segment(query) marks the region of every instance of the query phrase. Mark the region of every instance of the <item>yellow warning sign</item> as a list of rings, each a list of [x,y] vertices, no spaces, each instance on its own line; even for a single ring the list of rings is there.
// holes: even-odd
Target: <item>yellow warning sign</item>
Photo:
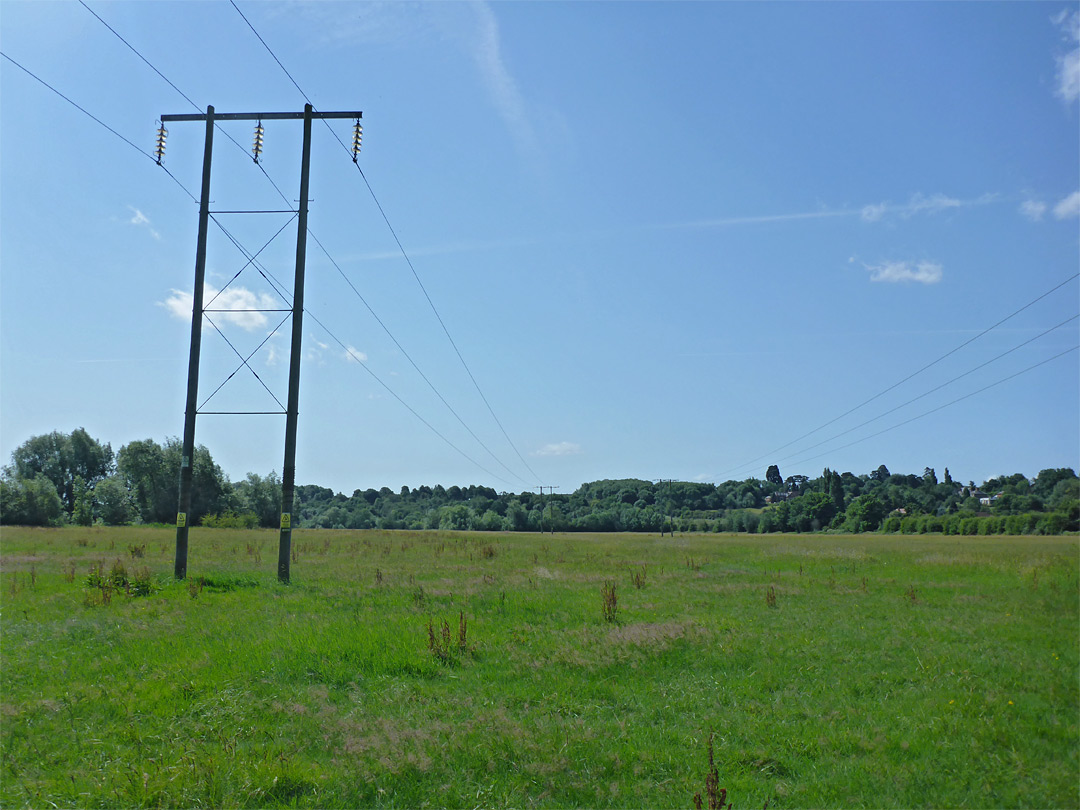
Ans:
[[[284,530],[291,529],[291,513],[281,513],[280,528]]]
[[[186,513],[182,512],[178,512],[176,524],[177,528],[184,528],[186,525]]]

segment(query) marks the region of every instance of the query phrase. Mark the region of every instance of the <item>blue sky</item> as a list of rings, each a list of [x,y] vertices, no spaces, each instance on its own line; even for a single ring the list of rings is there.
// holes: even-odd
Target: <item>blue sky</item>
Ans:
[[[282,3],[236,3],[318,110],[363,110],[362,175],[322,124],[313,140],[310,229],[327,253],[309,239],[297,478],[348,493],[357,488],[479,483],[510,491],[624,477],[717,481],[756,476],[776,462],[783,474],[936,468],[964,480],[1078,464],[1080,295],[1080,34],[1076,3]],[[151,158],[157,118],[194,109],[96,17],[94,12],[198,105],[226,112],[301,110],[305,100],[230,2],[4,2],[0,3],[0,50],[139,147],[144,155],[3,58],[0,72],[0,458],[33,434],[82,427],[112,446],[182,434],[198,206]],[[201,415],[196,435],[232,478],[281,469],[284,418]],[[286,208],[258,166],[220,134],[250,145],[251,123],[224,124],[215,139],[212,210]],[[211,317],[245,355],[271,335],[250,364],[280,401],[285,402],[289,327],[272,314],[223,313]],[[291,286],[296,227],[288,215],[220,215],[221,224],[252,253],[285,226],[258,259],[265,273]],[[262,167],[291,202],[298,196],[300,125],[267,121]],[[203,125],[171,123],[164,165],[191,193],[199,193]],[[244,369],[205,408],[266,411],[277,405]],[[218,298],[218,308],[278,307],[269,283],[249,267]],[[233,352],[208,324],[204,329],[201,401],[237,366]],[[212,225],[207,258],[207,286],[219,291],[245,264],[244,256]],[[348,143],[351,123],[339,120],[333,130]]]

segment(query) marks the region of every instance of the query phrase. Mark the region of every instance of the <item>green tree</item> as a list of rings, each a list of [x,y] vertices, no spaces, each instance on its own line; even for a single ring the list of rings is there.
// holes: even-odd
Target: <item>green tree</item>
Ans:
[[[877,481],[882,482],[890,477],[890,473],[886,465],[882,464],[874,471],[870,473],[870,479]]]
[[[70,434],[55,431],[51,433],[32,437],[17,448],[12,454],[15,476],[29,481],[42,474],[52,483],[62,501],[66,511],[71,514],[75,507],[75,479],[81,475],[87,487],[93,488],[96,483],[112,473],[114,460],[111,445],[101,443],[91,437],[81,426]]]
[[[840,475],[833,473],[832,480],[830,484],[829,493],[831,499],[834,507],[835,513],[842,514],[845,510],[845,494],[843,480]]]
[[[59,526],[64,522],[65,514],[64,506],[52,481],[42,473],[31,479],[22,478],[12,475],[10,470],[6,468],[0,480],[0,523],[11,525],[46,526]]]
[[[94,502],[93,495],[81,475],[75,478],[74,492],[75,496],[75,507],[72,516],[72,522],[77,525],[88,526],[92,525],[94,520]]]
[[[135,509],[130,494],[121,477],[117,475],[98,482],[94,489],[94,494],[102,521],[107,525],[123,525],[129,523],[135,514]]]
[[[117,466],[128,487],[140,519],[144,523],[168,523],[175,519],[178,502],[178,485],[179,467],[170,468],[164,448],[152,439],[133,441],[120,449],[117,459]]]
[[[524,531],[527,527],[528,514],[520,500],[515,499],[508,504],[504,521],[504,530],[515,531]]]
[[[281,481],[273,471],[264,478],[255,473],[248,473],[245,479],[234,485],[234,496],[238,512],[256,514],[260,526],[267,527],[279,526],[282,491]],[[351,528],[346,522],[346,528]]]
[[[872,494],[864,494],[853,500],[846,511],[845,519],[842,525],[845,531],[855,532],[876,531],[883,521],[887,511],[886,507]]]
[[[179,498],[179,478],[182,454],[182,441],[174,437],[166,440],[163,446],[150,439],[136,442],[121,448],[118,465],[119,471],[132,495],[135,507],[142,522],[170,523],[175,519]],[[192,469],[192,500],[188,515],[189,524],[196,525],[207,515],[230,511],[233,492],[232,486],[205,446],[195,447]]]

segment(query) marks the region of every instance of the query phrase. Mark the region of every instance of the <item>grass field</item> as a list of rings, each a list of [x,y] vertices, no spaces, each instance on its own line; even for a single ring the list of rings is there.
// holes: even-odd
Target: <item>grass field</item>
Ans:
[[[276,583],[277,532],[193,529],[187,582],[172,581],[173,532],[130,527],[54,530],[5,528],[0,539],[0,803],[3,807],[280,806],[331,807],[693,807],[693,794],[705,791],[710,734],[721,786],[735,807],[1079,807],[1080,803],[1080,541],[1075,537],[757,536],[528,535],[329,531],[295,532],[291,586]]]

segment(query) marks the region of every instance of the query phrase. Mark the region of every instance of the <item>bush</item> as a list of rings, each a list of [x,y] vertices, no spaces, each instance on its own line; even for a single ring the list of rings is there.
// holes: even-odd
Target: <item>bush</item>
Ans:
[[[0,523],[11,525],[44,526],[58,526],[63,524],[65,516],[63,504],[53,483],[42,474],[38,474],[34,479],[4,476],[0,481]]]
[[[215,528],[253,529],[259,526],[260,520],[257,514],[250,512],[239,514],[229,511],[219,514],[213,514],[205,516],[202,521],[202,525],[206,527]]]

